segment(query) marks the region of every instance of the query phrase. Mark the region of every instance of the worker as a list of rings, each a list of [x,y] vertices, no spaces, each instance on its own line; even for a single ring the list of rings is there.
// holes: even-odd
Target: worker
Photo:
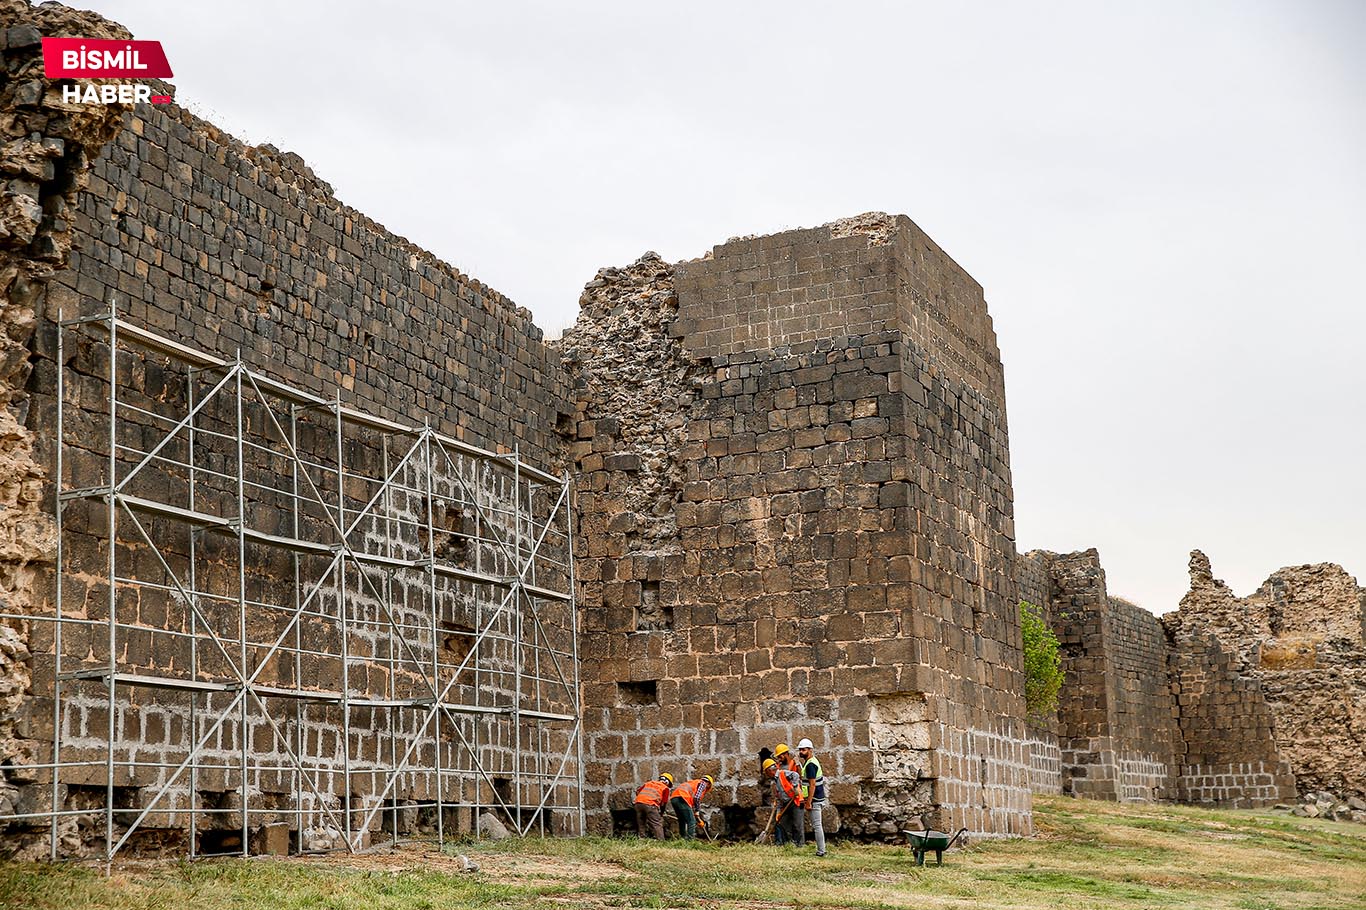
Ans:
[[[662,813],[674,782],[672,775],[666,772],[661,774],[657,779],[646,782],[637,789],[634,801],[638,834],[642,838],[649,836],[657,840],[663,840],[665,836]]]
[[[697,812],[701,802],[714,783],[714,777],[706,774],[703,778],[690,780],[672,790],[670,802],[678,822],[680,836],[686,839],[696,838]]]
[[[763,774],[771,782],[775,808],[776,825],[773,834],[775,844],[796,843],[796,831],[794,825],[794,810],[800,805],[800,777],[797,772],[780,765],[773,759],[767,759],[763,764]]]
[[[801,782],[799,795],[791,811],[793,816],[792,821],[795,831],[795,842],[798,847],[804,846],[805,840],[805,825],[804,810],[807,797],[805,790],[805,784],[800,767],[792,755],[787,744],[779,743],[774,751],[774,758],[780,766],[796,775]]]
[[[805,783],[807,792],[805,809],[811,821],[816,849],[816,856],[821,857],[826,856],[826,847],[822,819],[822,811],[828,804],[825,782],[821,765],[814,755],[814,746],[810,739],[804,738],[798,742],[799,762],[801,766],[801,775]]]

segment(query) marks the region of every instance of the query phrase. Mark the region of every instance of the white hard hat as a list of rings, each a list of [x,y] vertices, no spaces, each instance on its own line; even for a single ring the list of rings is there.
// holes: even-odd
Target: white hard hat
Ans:
[[[812,749],[814,748],[813,744],[811,740],[807,738],[804,738],[799,741],[798,745],[798,749]]]

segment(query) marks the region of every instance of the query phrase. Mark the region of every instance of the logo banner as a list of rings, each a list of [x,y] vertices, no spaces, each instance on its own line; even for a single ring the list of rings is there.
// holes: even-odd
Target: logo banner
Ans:
[[[43,37],[42,42],[45,75],[52,79],[124,78],[169,79],[173,74],[160,41],[131,41],[79,38],[53,38]]]

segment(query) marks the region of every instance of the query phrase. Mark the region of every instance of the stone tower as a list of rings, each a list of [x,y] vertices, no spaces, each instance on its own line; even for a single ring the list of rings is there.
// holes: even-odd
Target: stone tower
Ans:
[[[803,737],[814,739],[845,827],[867,835],[889,835],[926,811],[944,826],[1005,835],[1030,831],[1029,760],[1023,725],[1011,488],[1002,365],[981,287],[909,218],[874,213],[814,228],[727,241],[700,259],[669,265],[651,252],[627,268],[601,270],[584,291],[579,321],[560,343],[577,389],[572,453],[577,469],[588,805],[591,829],[608,830],[614,811],[627,812],[634,783],[660,772],[718,777],[717,805],[737,805],[730,821],[745,824],[760,800],[755,757],[759,749]]]

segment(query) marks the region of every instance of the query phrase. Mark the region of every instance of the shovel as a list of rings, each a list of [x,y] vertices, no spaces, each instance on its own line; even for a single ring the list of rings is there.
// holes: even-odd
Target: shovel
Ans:
[[[769,821],[762,832],[758,836],[755,841],[756,844],[762,844],[768,841],[775,825],[780,820],[792,803],[789,803],[783,807],[781,813],[776,805],[774,808]]]

